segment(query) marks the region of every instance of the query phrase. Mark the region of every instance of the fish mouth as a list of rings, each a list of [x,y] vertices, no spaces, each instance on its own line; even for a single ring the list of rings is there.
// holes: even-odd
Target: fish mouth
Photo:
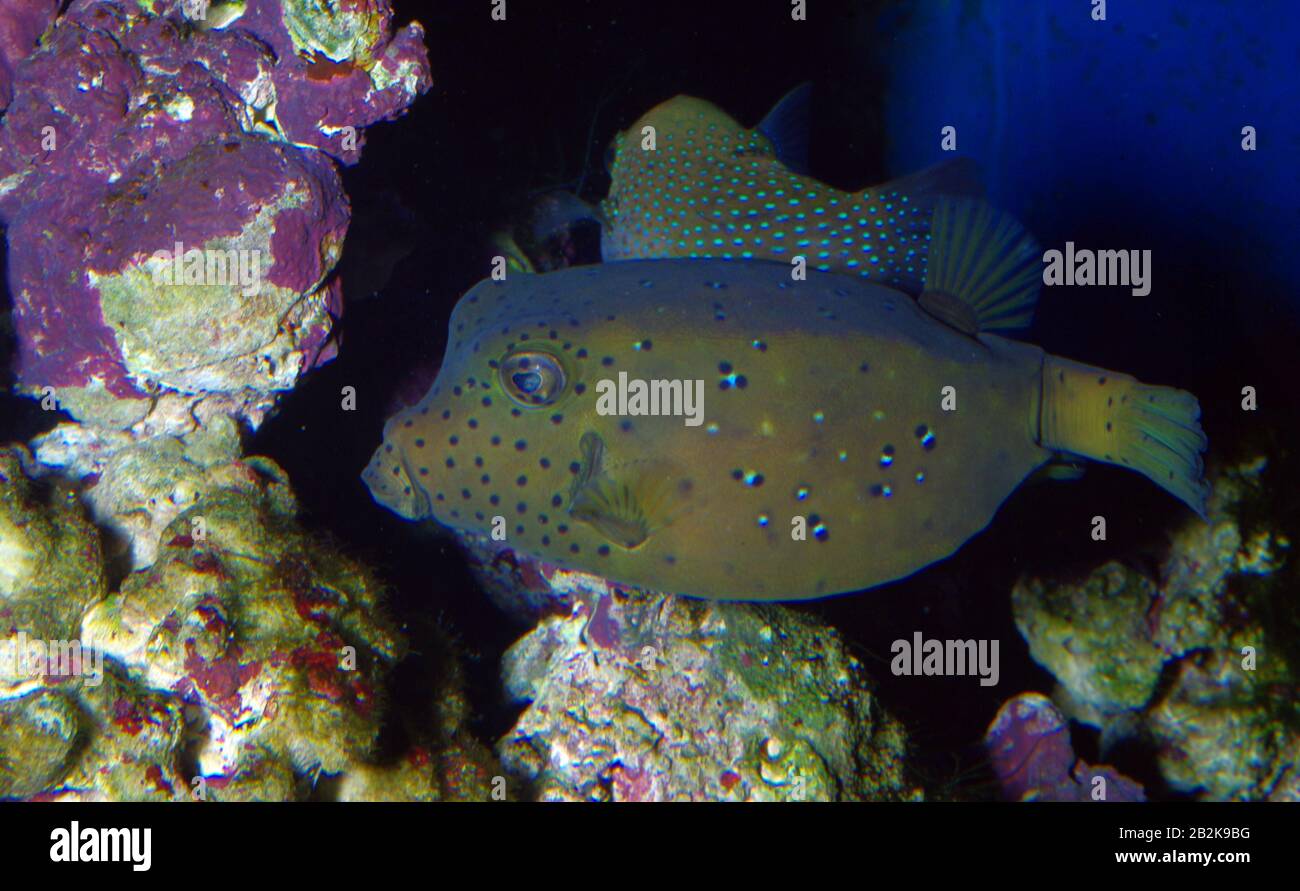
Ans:
[[[396,466],[400,468],[400,473],[390,474],[384,472],[384,467],[394,458],[394,453],[388,452],[388,443],[381,443],[362,472],[361,478],[376,503],[407,519],[414,520],[424,519],[432,515],[432,504],[428,494],[423,488],[415,483],[405,456],[401,455]]]

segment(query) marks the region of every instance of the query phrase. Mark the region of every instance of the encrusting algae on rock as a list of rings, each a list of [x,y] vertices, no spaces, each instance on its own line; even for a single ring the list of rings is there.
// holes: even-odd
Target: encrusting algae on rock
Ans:
[[[208,743],[197,755],[204,774],[226,775],[236,768],[245,749],[259,746],[288,761],[296,771],[336,773],[370,752],[378,732],[384,674],[401,652],[400,640],[380,607],[378,586],[365,570],[297,527],[293,520],[296,506],[281,471],[267,461],[247,458],[246,465],[259,474],[244,489],[219,488],[172,522],[154,566],[126,577],[120,592],[90,610],[83,625],[87,637],[147,686],[171,691],[202,707],[208,718]]]
[[[29,479],[25,468],[35,465],[30,454],[21,446],[0,447],[0,654],[16,653],[25,641],[75,641],[83,611],[106,596],[108,590],[98,531],[86,518],[73,490],[60,482],[50,485]],[[39,682],[14,659],[0,659],[0,697],[20,694],[39,686]]]
[[[1173,790],[1215,800],[1300,800],[1300,730],[1294,645],[1296,611],[1293,602],[1295,568],[1289,557],[1290,537],[1270,519],[1260,523],[1255,506],[1271,497],[1265,460],[1259,459],[1228,468],[1216,475],[1206,523],[1188,522],[1173,534],[1167,558],[1152,577],[1120,562],[1106,563],[1081,581],[1057,582],[1041,578],[1024,578],[1011,593],[1016,622],[1033,658],[1058,679],[1054,699],[1070,717],[1101,730],[1103,747],[1134,736],[1153,746],[1161,775]]]
[[[457,658],[445,634],[430,698],[440,718],[432,736],[381,762],[376,745],[385,713],[385,688],[391,668],[406,648],[382,606],[382,587],[370,571],[297,523],[297,504],[282,470],[265,458],[242,459],[167,525],[153,565],[128,574],[116,591],[106,585],[98,530],[87,521],[74,493],[27,478],[27,454],[11,448],[0,453],[0,551],[6,555],[1,605],[10,643],[20,632],[31,645],[75,644],[79,659],[71,666],[7,661],[0,697],[0,797],[90,800],[285,800],[327,794],[357,798],[486,799],[497,768],[490,754],[465,731],[466,709],[447,707],[463,699]]]
[[[555,601],[552,612],[505,653],[503,673],[508,693],[528,706],[497,747],[504,766],[542,800],[726,800],[737,801],[918,800],[923,794],[908,769],[907,736],[901,724],[883,708],[863,668],[835,631],[795,612],[771,605],[713,603],[621,588],[591,575],[542,567]]]

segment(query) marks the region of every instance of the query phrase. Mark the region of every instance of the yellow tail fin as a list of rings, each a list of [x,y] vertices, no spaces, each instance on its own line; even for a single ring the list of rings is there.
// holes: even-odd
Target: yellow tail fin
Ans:
[[[1139,471],[1205,517],[1209,487],[1203,478],[1202,455],[1208,442],[1199,424],[1200,408],[1195,396],[1179,389],[1145,384],[1129,376],[1049,355],[1044,360],[1042,404],[1040,415],[1040,444]]]

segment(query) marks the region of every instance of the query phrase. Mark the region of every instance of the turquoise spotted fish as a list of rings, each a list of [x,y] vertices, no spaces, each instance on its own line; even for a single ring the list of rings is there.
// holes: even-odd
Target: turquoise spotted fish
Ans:
[[[1036,295],[1041,255],[1017,224],[974,201],[944,201],[935,206],[929,276],[922,300],[858,278],[815,271],[796,281],[787,263],[698,259],[627,261],[479,283],[460,300],[451,318],[448,350],[436,382],[420,402],[391,417],[364,478],[376,500],[407,519],[433,518],[453,529],[491,535],[520,553],[631,585],[708,598],[776,600],[809,598],[862,589],[907,575],[950,554],[989,522],[1002,502],[1027,476],[1063,452],[1137,470],[1201,513],[1207,499],[1200,455],[1206,444],[1193,395],[1058,357],[995,332],[1025,321]]]
[[[849,273],[915,294],[924,282],[933,204],[939,195],[971,195],[978,191],[971,162],[957,160],[858,193],[837,190],[805,175],[807,87],[794,90],[754,129],[746,128],[715,106],[697,98],[681,95],[657,106],[616,137],[611,147],[611,186],[603,204],[602,253],[605,260],[682,257],[759,258],[789,261],[803,255],[812,269]]]

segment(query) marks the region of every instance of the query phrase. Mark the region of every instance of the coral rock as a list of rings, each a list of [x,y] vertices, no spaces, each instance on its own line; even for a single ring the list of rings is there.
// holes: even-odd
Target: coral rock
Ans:
[[[574,800],[846,800],[915,798],[921,794],[905,776],[905,732],[874,697],[861,667],[834,632],[794,612],[777,607],[696,601],[648,592],[626,591],[590,575],[549,569],[546,578],[557,596],[568,595],[569,611],[547,617],[507,652],[504,670],[508,692],[529,704],[513,729],[497,745],[504,765],[540,798]]]

